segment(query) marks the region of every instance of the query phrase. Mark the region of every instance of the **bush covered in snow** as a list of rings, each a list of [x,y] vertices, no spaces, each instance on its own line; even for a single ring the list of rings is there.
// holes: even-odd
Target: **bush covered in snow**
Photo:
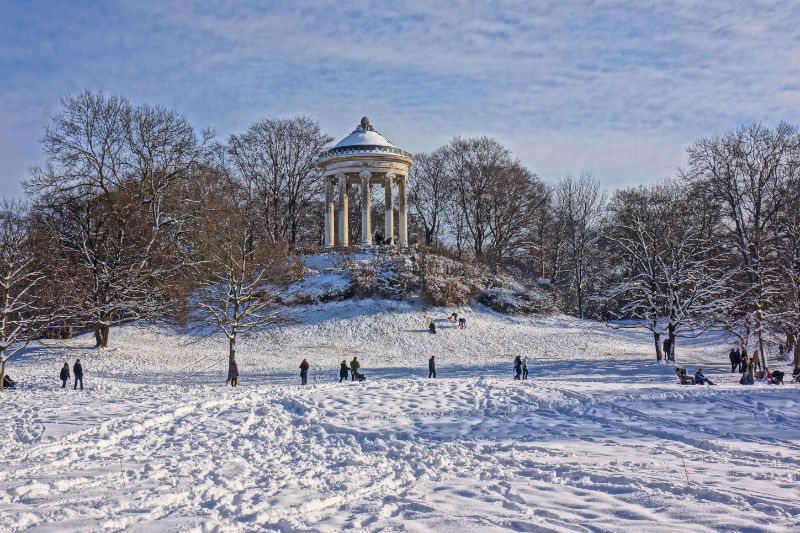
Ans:
[[[294,305],[346,300],[350,298],[376,298],[411,301],[420,300],[432,306],[461,306],[476,301],[496,311],[509,314],[552,314],[560,311],[558,299],[545,287],[535,282],[521,283],[508,272],[497,271],[484,264],[461,261],[439,255],[426,253],[415,254],[380,251],[369,253],[311,255],[304,262],[294,261],[290,267],[295,280],[284,299],[284,303]]]

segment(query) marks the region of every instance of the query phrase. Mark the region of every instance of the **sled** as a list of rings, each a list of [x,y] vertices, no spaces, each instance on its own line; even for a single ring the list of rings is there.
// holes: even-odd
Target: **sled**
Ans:
[[[359,372],[355,372],[355,380],[359,382],[362,382],[366,380],[366,378],[363,374]]]

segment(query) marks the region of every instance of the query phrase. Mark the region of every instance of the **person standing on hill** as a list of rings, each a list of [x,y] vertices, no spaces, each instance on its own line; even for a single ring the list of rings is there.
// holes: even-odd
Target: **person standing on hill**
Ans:
[[[525,356],[522,361],[522,379],[527,381],[528,377],[528,358],[529,357]]]
[[[432,355],[429,360],[429,373],[428,378],[432,378],[430,377],[436,378],[436,374],[435,357],[436,356]]]
[[[235,360],[231,360],[233,361],[229,361],[229,365],[228,374],[225,384],[227,385],[230,380],[232,388],[238,386],[238,381],[239,375],[238,366]]]
[[[429,323],[429,331],[434,334],[436,334],[436,326],[433,320],[432,319]]]
[[[357,356],[354,356],[353,360],[351,361],[350,366],[352,374],[352,381],[355,381],[357,375],[360,368],[360,363],[357,359]]]
[[[60,372],[60,378],[62,381],[62,388],[66,388],[66,384],[70,379],[70,371],[68,362],[65,362]]]
[[[303,359],[299,368],[300,368],[300,372],[301,382],[302,386],[307,384],[307,378],[309,366],[310,366],[306,359]]]
[[[520,380],[520,377],[522,369],[522,363],[521,358],[518,354],[514,361],[514,365],[515,375],[514,379],[516,380]]]
[[[82,366],[80,362],[80,359],[76,359],[76,360],[73,366],[73,372],[75,380],[74,385],[74,389],[77,389],[78,383],[80,380],[80,387],[83,391],[83,375]]]
[[[343,380],[347,380],[350,368],[347,366],[346,359],[341,362],[340,370],[339,374],[340,378],[339,382],[341,383]]]

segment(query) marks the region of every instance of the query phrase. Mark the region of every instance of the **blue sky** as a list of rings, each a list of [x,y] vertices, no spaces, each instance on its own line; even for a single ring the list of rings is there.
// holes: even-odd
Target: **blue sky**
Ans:
[[[6,195],[18,196],[30,165],[43,162],[38,141],[50,115],[59,110],[59,97],[88,88],[125,95],[133,101],[163,105],[185,113],[198,128],[213,127],[222,140],[262,116],[312,115],[337,140],[348,134],[365,113],[381,133],[401,147],[414,152],[431,150],[455,136],[489,135],[497,138],[545,181],[589,170],[608,188],[644,182],[675,174],[691,141],[751,121],[800,123],[800,3],[761,1],[546,1],[445,2],[423,1],[218,2],[186,0],[167,1],[0,1],[0,186]]]

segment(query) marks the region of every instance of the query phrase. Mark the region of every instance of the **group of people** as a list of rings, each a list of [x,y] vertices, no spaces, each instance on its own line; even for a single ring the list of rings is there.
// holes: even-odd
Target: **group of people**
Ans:
[[[528,380],[528,358],[526,355],[524,358],[519,355],[517,355],[514,361],[515,380]]]
[[[352,382],[357,380],[362,381],[366,378],[358,371],[361,367],[360,360],[359,362],[356,355],[350,362],[350,366],[348,367],[346,360],[342,360],[340,367],[339,378],[340,376],[339,382],[347,381],[349,373],[352,377]],[[301,366],[301,379],[302,377],[302,364]],[[302,384],[306,384],[304,380]]]
[[[756,371],[762,369],[761,359],[757,350],[749,357],[746,349],[742,349],[741,353],[738,349],[732,349],[729,354],[729,357],[731,365],[731,372],[744,372],[748,370],[750,365],[753,365],[753,370]]]
[[[74,376],[74,385],[73,389],[77,389],[79,382],[80,384],[80,389],[83,390],[83,372],[80,360],[77,358],[72,368],[72,373]],[[60,378],[62,382],[62,388],[66,388],[66,384],[70,379],[70,366],[66,361],[60,371]]]
[[[716,385],[704,375],[702,368],[699,368],[693,376],[688,375],[685,368],[680,367],[676,367],[675,371],[679,379],[680,385]]]

